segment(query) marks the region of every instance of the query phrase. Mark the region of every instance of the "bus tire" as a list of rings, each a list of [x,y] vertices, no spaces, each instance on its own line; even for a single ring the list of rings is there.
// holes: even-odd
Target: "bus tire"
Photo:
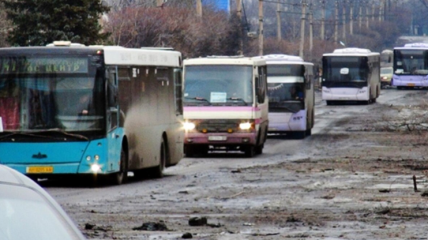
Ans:
[[[311,136],[312,134],[311,129],[312,128],[306,130],[306,136]]]
[[[267,138],[267,130],[265,127],[265,130],[263,134],[263,135],[259,141],[259,146],[258,144],[255,148],[255,153],[258,154],[262,154],[263,152],[264,144]]]
[[[167,158],[167,148],[164,140],[162,139],[160,148],[159,165],[153,169],[152,173],[154,178],[161,178],[165,175],[163,173],[165,169]]]
[[[256,154],[256,150],[254,145],[250,145],[252,146],[248,146],[246,147],[244,152],[246,157],[249,158],[251,158],[255,156]]]
[[[304,139],[306,136],[306,131],[297,131],[293,133],[295,139]]]
[[[120,185],[126,182],[127,180],[128,173],[127,160],[127,155],[125,151],[122,146],[120,156],[120,168],[118,172],[114,173],[110,176],[110,182],[114,185]]]
[[[193,147],[189,145],[185,145],[184,148],[184,153],[186,157],[193,157],[194,155]]]
[[[255,154],[262,154],[263,152],[264,144],[262,144],[256,147],[255,148]]]

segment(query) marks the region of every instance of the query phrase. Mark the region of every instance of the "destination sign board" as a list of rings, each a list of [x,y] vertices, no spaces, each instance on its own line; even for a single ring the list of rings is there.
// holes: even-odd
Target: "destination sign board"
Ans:
[[[88,58],[66,58],[52,57],[46,56],[48,57],[37,57],[33,58],[23,57],[8,57],[0,58],[0,74],[24,74],[47,73],[88,73]]]

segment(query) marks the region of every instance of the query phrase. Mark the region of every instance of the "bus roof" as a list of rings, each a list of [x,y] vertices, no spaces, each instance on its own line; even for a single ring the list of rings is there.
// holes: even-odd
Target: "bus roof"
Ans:
[[[423,42],[419,43],[410,43],[403,45],[405,46],[399,47],[394,47],[394,49],[428,49],[428,43],[424,43]]]
[[[7,54],[39,54],[49,53],[52,54],[75,54],[79,52],[86,53],[93,51],[102,50],[104,53],[104,60],[106,64],[129,66],[154,66],[177,67],[181,66],[181,53],[177,51],[154,49],[127,48],[118,46],[109,46],[97,45],[87,46],[76,43],[67,44],[61,42],[59,45],[56,41],[56,45],[52,44],[48,44],[46,47],[42,46],[32,47],[16,47],[0,48],[0,52],[7,52]]]
[[[336,49],[332,52],[334,53],[324,53],[323,56],[372,56],[381,55],[377,52],[372,52],[368,49],[360,48],[344,48],[340,49]]]
[[[104,51],[105,64],[126,65],[156,66],[162,66],[177,67],[181,65],[181,53],[177,51],[164,50],[150,49],[146,49],[128,48],[112,46],[106,46],[102,47]]]
[[[313,65],[313,63],[307,62],[304,61],[302,57],[292,55],[282,54],[268,54],[270,55],[265,55],[258,58],[265,59],[267,64],[273,64],[277,65],[286,64],[292,64],[309,65]]]
[[[253,65],[257,66],[262,65],[266,65],[266,61],[264,59],[248,57],[238,56],[212,56],[208,57],[194,58],[189,59],[185,59],[183,63],[185,65]]]

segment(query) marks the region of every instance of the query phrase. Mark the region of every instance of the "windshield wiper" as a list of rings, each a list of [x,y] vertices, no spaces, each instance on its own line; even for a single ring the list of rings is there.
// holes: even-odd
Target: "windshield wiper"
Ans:
[[[292,105],[293,107],[288,106],[284,103],[289,103],[286,101],[282,101],[284,102],[275,102],[275,104],[273,103],[269,103],[269,107],[271,108],[280,109],[284,109],[288,111],[288,112],[295,113],[299,112],[301,109],[294,104]]]
[[[239,101],[240,101],[244,103],[246,105],[248,105],[248,103],[244,100],[241,98],[233,97],[231,97],[226,100]]]
[[[189,99],[194,100],[207,102],[210,106],[211,104],[211,102],[204,98],[200,97],[185,97],[185,99]]]
[[[40,133],[43,132],[52,132],[61,133],[67,136],[75,137],[76,138],[85,140],[89,140],[86,136],[79,134],[77,134],[69,133],[60,129],[56,128],[55,129],[51,129],[44,131],[40,131]]]

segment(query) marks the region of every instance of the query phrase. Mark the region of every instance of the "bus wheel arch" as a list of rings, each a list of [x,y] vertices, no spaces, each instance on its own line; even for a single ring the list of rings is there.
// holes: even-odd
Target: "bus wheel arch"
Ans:
[[[262,154],[263,152],[264,144],[267,138],[267,127],[265,127],[263,132],[259,132],[258,136],[258,140],[254,150],[255,152],[255,154]],[[252,153],[248,152],[249,155],[252,155],[250,154]]]
[[[115,173],[111,174],[110,179],[109,179],[112,184],[117,185],[121,185],[121,184],[126,182],[128,177],[128,163],[129,165],[128,156],[128,145],[126,139],[124,139],[124,140],[121,147],[119,161],[119,171]]]
[[[166,168],[167,162],[169,162],[169,151],[168,147],[166,134],[164,133],[162,136],[159,151],[159,165],[153,168],[152,173],[154,178],[161,178],[163,177],[165,168]]]
[[[169,148],[170,144],[169,146],[168,136],[167,133],[163,133],[163,136],[162,137],[164,142],[166,154],[165,165],[165,169],[166,167],[171,165],[171,152]]]

